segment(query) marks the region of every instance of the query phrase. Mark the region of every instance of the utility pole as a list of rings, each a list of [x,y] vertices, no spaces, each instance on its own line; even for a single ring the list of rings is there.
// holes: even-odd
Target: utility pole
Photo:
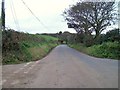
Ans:
[[[5,30],[5,0],[2,0],[2,6],[1,10],[2,8],[1,13],[1,26],[2,30]]]

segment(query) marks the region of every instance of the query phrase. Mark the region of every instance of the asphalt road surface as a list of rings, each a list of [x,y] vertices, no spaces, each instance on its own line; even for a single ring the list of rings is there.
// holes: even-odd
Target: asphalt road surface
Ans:
[[[2,87],[5,88],[118,88],[118,60],[104,59],[97,58],[89,56],[79,52],[74,49],[71,48],[66,45],[59,45],[50,52],[46,57],[41,60],[21,64],[13,65],[3,65],[2,70],[3,77],[2,80]]]

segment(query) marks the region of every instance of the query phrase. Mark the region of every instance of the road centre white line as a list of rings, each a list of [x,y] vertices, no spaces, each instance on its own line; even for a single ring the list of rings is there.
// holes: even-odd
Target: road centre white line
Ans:
[[[34,66],[40,62],[41,61],[38,61],[34,62],[34,64],[30,67],[29,67],[27,71],[23,72],[26,73],[28,73]]]
[[[23,67],[18,70],[12,73],[14,73],[14,74],[19,72],[29,65],[30,64],[33,62],[29,62],[27,63],[23,66]]]
[[[22,67],[25,67],[32,63],[33,62],[29,62],[27,63]]]
[[[29,62],[27,63],[22,67],[16,71],[12,72],[14,73],[12,74],[8,77],[5,79],[9,79],[10,78],[15,74],[19,72],[24,69],[26,68],[24,67],[26,67],[32,63],[33,62]],[[2,80],[0,83],[1,86],[3,84],[8,81],[6,80]],[[19,83],[19,81],[13,81],[15,82],[11,83],[13,85]],[[33,63],[32,68],[34,65]],[[38,62],[37,61],[37,63],[38,63]]]
[[[41,61],[39,60],[34,63],[39,63]]]

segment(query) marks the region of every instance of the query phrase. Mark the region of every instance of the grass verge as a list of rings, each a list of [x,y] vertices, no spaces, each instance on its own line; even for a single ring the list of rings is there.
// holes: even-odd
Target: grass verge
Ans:
[[[90,47],[86,47],[82,44],[76,44],[68,45],[71,47],[79,51],[89,55],[101,58],[107,58],[120,60],[120,46],[119,42],[106,42],[104,43],[103,43],[99,45],[94,45]]]
[[[41,59],[49,53],[53,48],[57,46],[57,40],[58,40],[57,38],[45,35],[38,35],[32,34],[22,33],[14,31],[5,31],[7,32],[3,32],[3,40],[1,41],[3,41],[2,45],[3,43],[3,48],[2,48],[3,50],[2,55],[3,61],[2,59],[2,64],[17,64],[26,62],[33,61]]]

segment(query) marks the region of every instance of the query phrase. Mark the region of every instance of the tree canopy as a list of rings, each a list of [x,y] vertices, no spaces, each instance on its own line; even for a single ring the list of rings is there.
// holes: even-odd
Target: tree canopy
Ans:
[[[106,29],[107,26],[111,25],[114,21],[115,16],[114,9],[115,9],[114,6],[115,2],[77,2],[76,5],[71,6],[70,8],[65,10],[63,14],[68,23],[68,25],[70,28],[74,28],[78,33],[82,31],[83,32],[87,35],[91,35],[92,32],[95,32],[95,36],[94,39],[95,39],[99,36],[102,31]]]

